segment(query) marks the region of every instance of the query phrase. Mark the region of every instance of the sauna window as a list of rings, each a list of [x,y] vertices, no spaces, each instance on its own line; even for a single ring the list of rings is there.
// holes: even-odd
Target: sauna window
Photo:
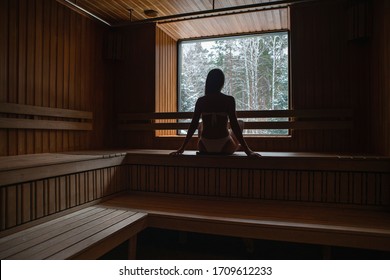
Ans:
[[[180,41],[178,45],[178,112],[192,112],[198,97],[204,95],[205,80],[209,71],[214,68],[221,68],[225,74],[225,84],[222,92],[235,97],[237,111],[268,110],[284,110],[289,109],[289,43],[288,32],[276,32],[272,33],[255,34],[240,36],[212,38]],[[243,131],[248,135],[289,135],[288,129],[255,129]],[[269,118],[267,119],[252,119],[243,121],[283,121],[283,118]],[[179,131],[179,134],[186,133],[186,131]]]

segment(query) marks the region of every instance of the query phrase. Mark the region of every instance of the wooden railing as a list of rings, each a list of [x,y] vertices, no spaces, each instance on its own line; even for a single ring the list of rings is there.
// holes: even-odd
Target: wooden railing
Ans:
[[[93,116],[92,112],[64,109],[26,105],[10,103],[0,103],[0,129],[34,129],[57,130],[92,130],[92,122]]]
[[[353,125],[352,116],[352,110],[346,109],[332,109],[328,110],[323,109],[319,110],[285,110],[251,111],[238,111],[236,116],[240,119],[261,119],[259,120],[253,120],[245,121],[245,129],[351,129]],[[122,113],[118,114],[117,119],[118,123],[117,128],[120,130],[167,130],[188,129],[189,122],[178,122],[178,120],[187,120],[192,118],[193,112],[168,112],[166,113]]]

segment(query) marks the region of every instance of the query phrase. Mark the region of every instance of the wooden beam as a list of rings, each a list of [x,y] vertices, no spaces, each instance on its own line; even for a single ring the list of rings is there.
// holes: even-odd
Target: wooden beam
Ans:
[[[348,129],[352,127],[352,121],[291,121],[281,121],[279,122],[245,122],[245,129],[301,129],[299,130],[309,129],[313,130],[318,129]],[[123,124],[119,124],[118,127],[119,130],[187,130],[190,123],[186,122],[182,123],[145,123]]]
[[[93,112],[75,110],[56,108],[27,105],[11,103],[0,103],[0,113],[24,115],[43,116],[54,117],[69,118],[82,119],[93,120]]]
[[[245,111],[237,111],[237,117],[242,118],[326,118],[351,118],[353,114],[351,109],[332,109],[326,110],[322,109],[320,110],[267,110]],[[119,121],[134,120],[140,120],[183,119],[191,119],[193,115],[193,112],[174,112],[156,113],[153,112],[149,113],[119,113],[117,117]]]
[[[32,129],[55,130],[76,130],[89,131],[93,129],[92,123],[82,122],[59,121],[47,120],[22,119],[10,118],[0,118],[0,128],[11,129]]]

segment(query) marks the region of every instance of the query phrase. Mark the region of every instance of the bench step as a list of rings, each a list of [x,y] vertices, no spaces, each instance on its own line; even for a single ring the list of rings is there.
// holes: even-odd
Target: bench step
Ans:
[[[10,235],[0,239],[0,259],[95,259],[99,257],[135,235],[146,227],[146,216],[147,214],[133,211],[113,209],[97,206],[93,206],[78,211]]]
[[[211,199],[187,196],[165,195],[155,195],[148,193],[129,193],[131,194],[118,196],[103,203],[103,206],[126,209],[131,209],[148,213],[148,226],[167,229],[241,237],[322,245],[347,247],[377,250],[390,251],[390,213],[379,209],[357,208],[347,208],[324,204],[297,203],[285,201],[271,201]]]

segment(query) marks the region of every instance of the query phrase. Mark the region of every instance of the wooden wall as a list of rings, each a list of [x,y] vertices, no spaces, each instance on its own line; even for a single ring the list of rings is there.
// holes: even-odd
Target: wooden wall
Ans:
[[[347,204],[359,206],[383,206],[388,207],[390,203],[390,179],[389,166],[390,162],[388,158],[368,157],[308,157],[303,155],[295,154],[290,157],[286,156],[280,157],[276,154],[270,153],[259,159],[254,160],[245,156],[229,157],[223,159],[215,157],[201,157],[188,154],[179,158],[163,156],[163,152],[156,154],[141,155],[136,152],[132,155],[130,151],[124,162],[128,168],[129,188],[135,191],[206,196],[211,197],[247,198],[265,200],[278,200],[336,204]]]
[[[156,112],[173,112],[177,111],[178,100],[177,97],[177,42],[168,35],[162,30],[156,26]],[[177,132],[174,130],[172,131],[157,131],[156,135],[160,136],[167,135],[173,135]]]
[[[370,173],[347,171],[315,171],[239,168],[198,167],[174,166],[137,165],[129,166],[130,182],[130,189],[134,191],[207,196],[212,197],[247,198],[248,199],[277,200],[307,202],[341,204],[347,204],[363,206],[386,206],[390,205],[389,174],[385,172],[381,173]]]
[[[1,220],[0,227],[0,231],[60,212],[70,208],[98,200],[118,192],[125,191],[128,184],[127,171],[124,166],[113,166],[111,167],[98,169],[43,179],[17,184],[2,186],[0,190],[0,214]]]
[[[390,2],[383,0],[381,1],[374,1],[373,12],[373,16],[372,45],[370,54],[371,58],[370,72],[371,76],[369,96],[367,100],[368,117],[370,121],[370,130],[368,131],[369,139],[368,143],[371,152],[383,155],[390,156]]]
[[[114,87],[115,113],[138,112],[155,112],[156,72],[156,61],[155,40],[156,42],[155,24],[148,24],[119,28],[112,30],[113,37],[110,39],[116,41],[121,46],[119,54],[115,55],[111,62],[114,68]],[[117,132],[113,145],[122,148],[150,148],[152,145],[154,134],[153,132]]]
[[[122,132],[115,130],[115,114],[127,112],[147,112],[171,110],[176,106],[176,42],[153,24],[111,29],[107,34],[107,28],[92,20],[76,13],[52,0],[5,0],[1,2],[0,19],[0,44],[0,102],[89,111],[93,112],[93,132],[81,131],[6,129],[0,129],[0,155],[8,155],[106,148],[151,148],[174,149],[181,145],[182,137],[158,137],[152,132]],[[252,148],[259,151],[308,151],[346,153],[351,152],[390,155],[389,122],[390,118],[389,91],[389,4],[383,0],[368,1],[372,4],[372,34],[366,41],[351,40],[348,28],[350,24],[349,11],[350,0],[300,4],[291,7],[291,99],[293,109],[340,108],[353,108],[356,122],[354,131],[330,130],[294,131],[290,137],[271,138],[253,137],[246,139]],[[196,148],[196,138],[189,145],[190,150]]]
[[[108,123],[111,108],[109,98],[110,82],[109,73],[106,69],[102,55],[103,38],[107,28],[67,8],[53,0],[2,0],[0,10],[0,80],[0,102],[23,104],[36,106],[69,109],[93,112],[93,131],[75,131],[20,129],[0,129],[0,156],[48,152],[57,152],[97,148],[101,148],[109,144],[110,140],[105,138],[110,130]]]
[[[259,137],[251,137],[246,140],[255,151],[307,151],[345,153],[374,153],[389,156],[389,79],[389,63],[384,63],[389,60],[388,4],[382,0],[368,1],[367,28],[370,28],[370,20],[374,20],[372,38],[369,33],[364,39],[351,36],[350,26],[355,24],[356,18],[351,15],[351,1],[324,1],[295,5],[291,7],[291,67],[291,101],[293,109],[313,109],[342,108],[353,109],[355,125],[353,130],[328,130],[294,131],[290,137],[269,138]],[[171,52],[159,53],[157,57],[144,55],[145,50],[138,48],[139,55],[145,58],[150,58],[150,65],[157,62],[156,77],[156,90],[158,102],[162,102],[158,92],[169,92],[165,89],[173,86],[169,78],[160,79],[161,69],[164,69],[163,74],[169,76],[174,70],[168,66],[172,63]],[[174,149],[181,144],[182,138],[176,137],[156,137],[149,135],[148,137],[127,143],[136,147]],[[150,110],[152,106],[139,103],[135,112]],[[153,99],[153,90],[144,91],[145,98]],[[193,140],[187,148],[196,149],[196,139]],[[152,36],[156,33],[155,29],[144,30]],[[171,47],[172,52],[177,50],[174,43],[165,46]],[[141,37],[129,44],[136,47]],[[138,83],[143,84],[147,83],[147,79],[141,79]],[[140,93],[132,91],[134,97]],[[157,40],[155,48],[160,48]],[[148,78],[153,74],[150,69]]]
[[[353,76],[349,71],[355,67],[349,68],[349,48],[347,34],[347,26],[345,1],[333,1],[329,3],[319,3],[300,5],[294,5],[291,11],[291,89],[292,108],[297,109],[338,108],[352,108],[348,77]],[[348,152],[354,149],[351,143],[351,131],[324,131],[318,130],[316,131],[294,131],[291,137],[282,137],[274,138],[256,137],[246,138],[253,150],[266,151],[307,151],[330,152]],[[147,55],[143,49],[138,48],[139,56],[146,58],[155,59],[157,64],[156,73],[157,77],[156,90],[158,102],[162,102],[160,92],[166,92],[165,102],[174,107],[176,100],[170,100],[173,90],[173,86],[170,77],[176,69],[169,66],[173,63],[170,53],[177,52],[175,44],[165,44],[165,52],[158,53],[156,58]],[[138,147],[172,149],[179,147],[183,139],[179,137],[155,137],[151,135],[152,139],[144,138],[133,144]],[[140,102],[136,112],[150,110],[150,106],[144,107]],[[196,139],[193,139],[187,148],[196,150]],[[142,37],[128,43],[132,46],[136,46]],[[153,37],[156,30],[145,29],[142,36],[149,31]],[[152,100],[152,90],[143,93]],[[125,93],[119,93],[120,100],[126,100]],[[162,47],[157,40],[156,47],[158,51]],[[147,83],[145,78],[137,82],[141,84]],[[139,92],[132,91],[135,99]],[[366,79],[355,78],[365,83]],[[171,51],[166,50],[171,47]],[[159,34],[164,31],[158,31]]]

